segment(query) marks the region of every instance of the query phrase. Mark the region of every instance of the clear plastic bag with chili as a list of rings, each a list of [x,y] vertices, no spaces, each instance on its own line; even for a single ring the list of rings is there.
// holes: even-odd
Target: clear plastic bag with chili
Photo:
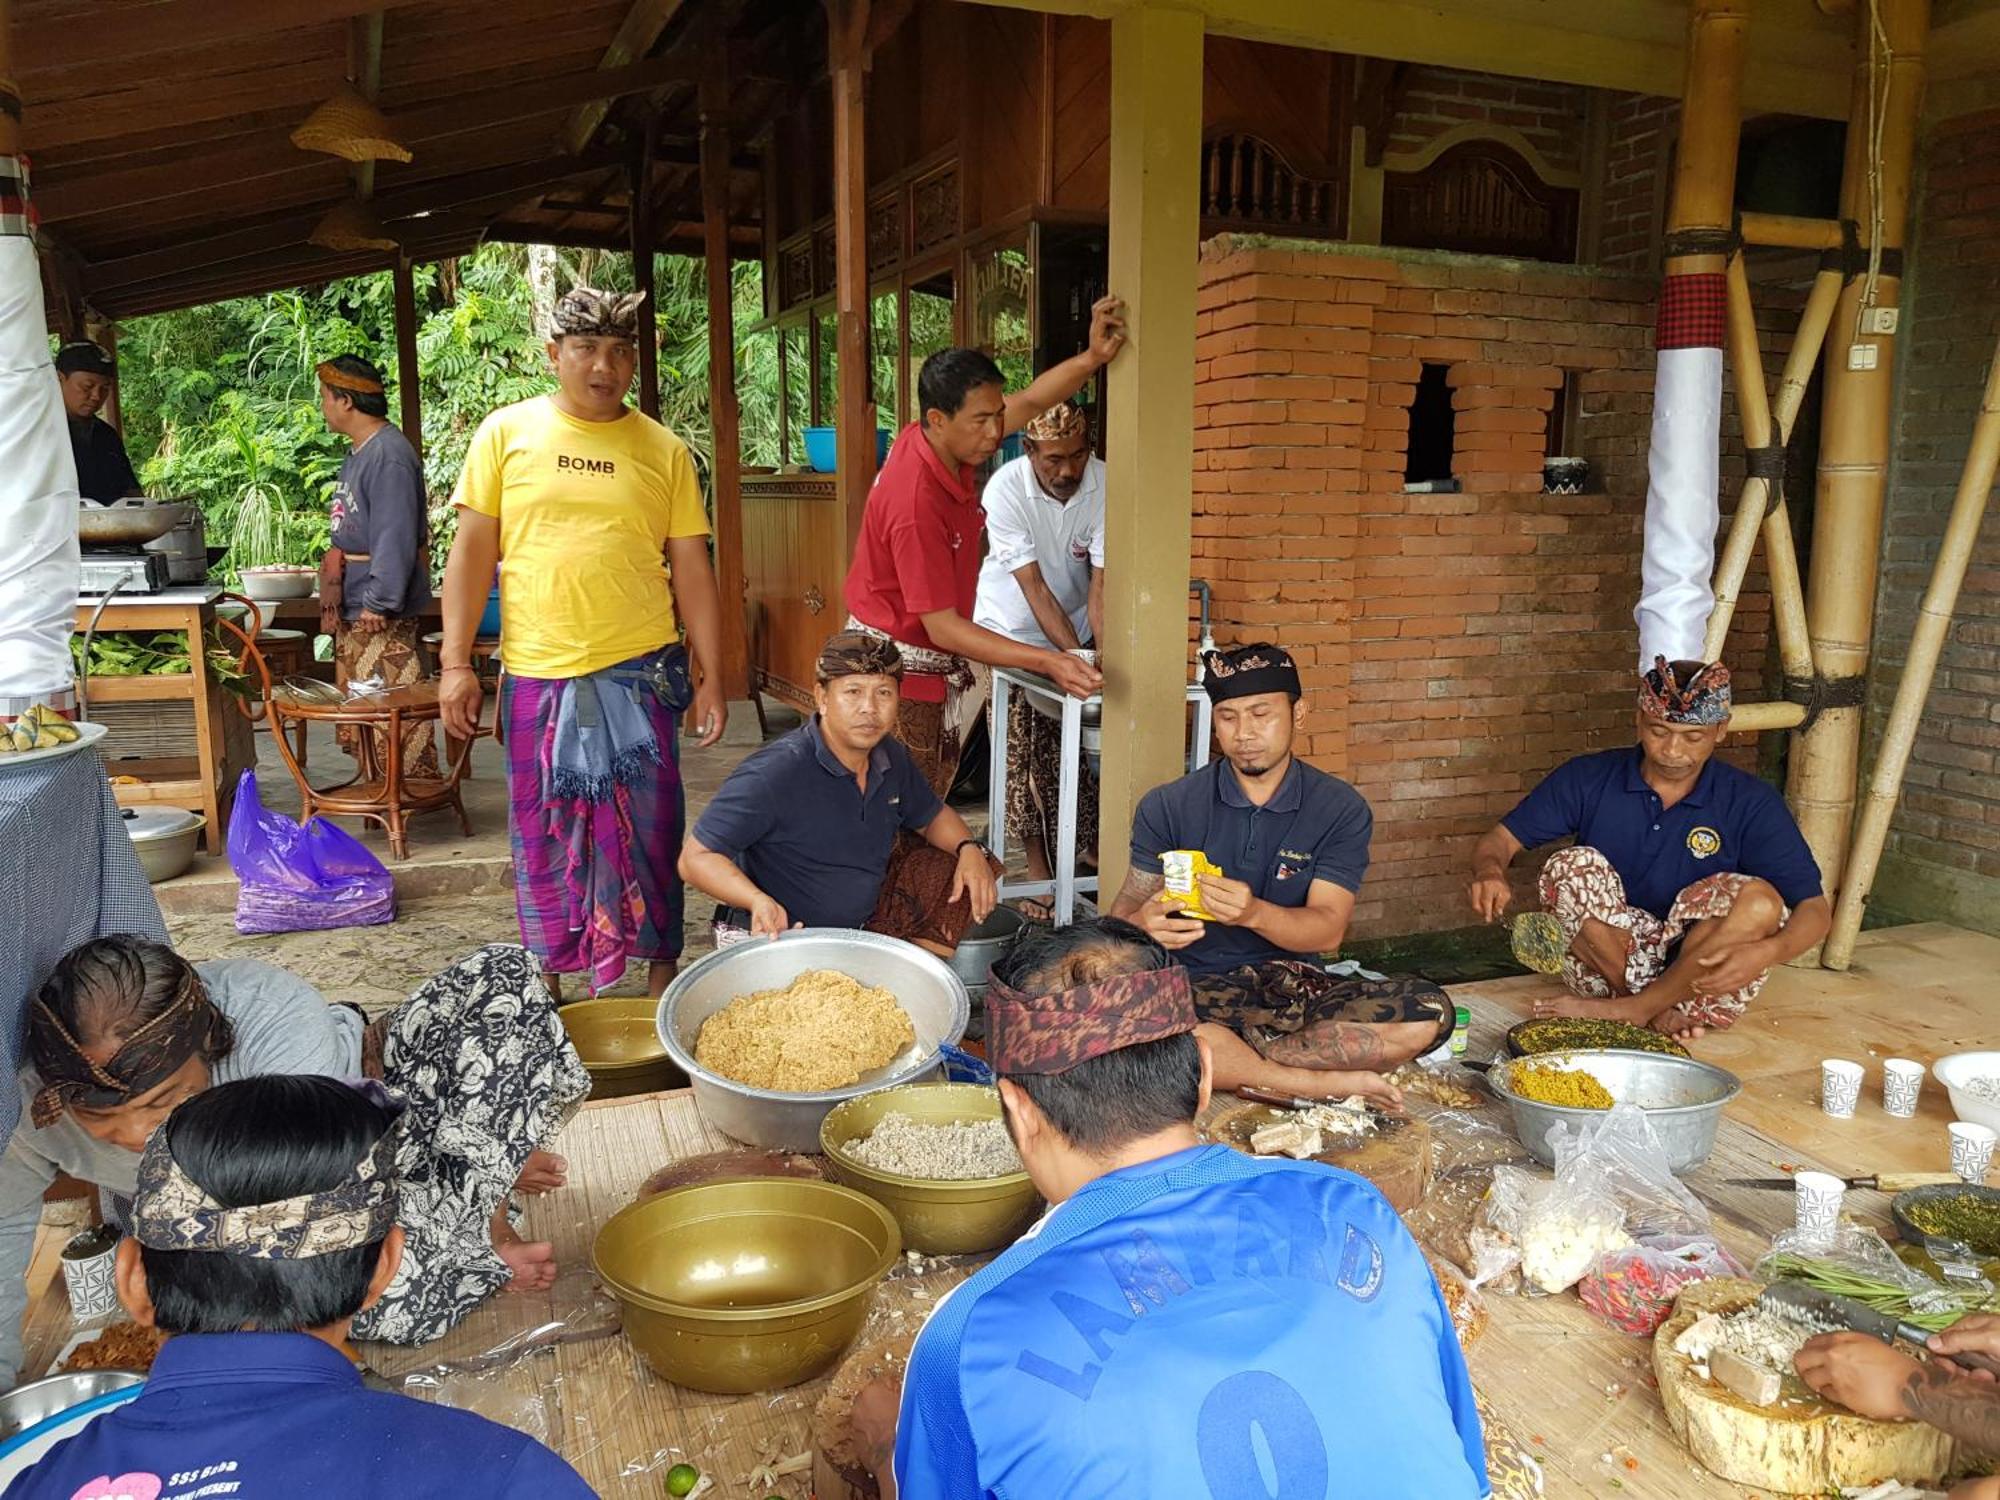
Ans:
[[[1662,1235],[1645,1237],[1632,1246],[1603,1253],[1575,1287],[1581,1301],[1597,1318],[1620,1331],[1641,1336],[1650,1336],[1669,1318],[1678,1290],[1691,1282],[1716,1276],[1743,1277],[1746,1273],[1740,1263],[1713,1239],[1705,1236]]]

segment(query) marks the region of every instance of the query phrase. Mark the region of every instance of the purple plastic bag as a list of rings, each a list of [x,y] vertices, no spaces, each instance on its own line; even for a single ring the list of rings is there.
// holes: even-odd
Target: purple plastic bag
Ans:
[[[319,816],[302,826],[260,804],[254,772],[246,770],[240,779],[228,829],[228,855],[240,883],[235,925],[244,934],[265,934],[389,923],[395,916],[394,882],[386,867],[353,836]]]

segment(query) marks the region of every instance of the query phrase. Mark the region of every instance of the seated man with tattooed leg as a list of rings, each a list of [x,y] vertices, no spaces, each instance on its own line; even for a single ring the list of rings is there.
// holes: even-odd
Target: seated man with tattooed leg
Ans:
[[[1363,1094],[1394,1106],[1400,1093],[1378,1076],[1432,1049],[1451,1034],[1454,1010],[1443,991],[1424,980],[1327,971],[1319,960],[1340,948],[1368,863],[1373,813],[1354,787],[1297,759],[1294,746],[1304,710],[1299,672],[1287,652],[1268,643],[1205,653],[1205,687],[1213,704],[1217,762],[1147,794],[1134,816],[1129,873],[1110,914],[1138,925],[1188,967],[1202,1035],[1213,1052],[1217,1087],[1227,1092],[1248,1085],[1314,1098]],[[1165,891],[1163,856],[1197,850],[1224,873],[1199,878],[1199,909]]]
[[[1129,923],[1106,919],[1059,929],[1030,927],[991,970],[987,1041],[1008,1129],[1036,1188],[1055,1206],[1037,1227],[944,1298],[915,1341],[899,1405],[885,1380],[859,1392],[852,1421],[885,1496],[924,1500],[1043,1496],[1075,1500],[1262,1496],[1370,1495],[1371,1500],[1473,1500],[1488,1493],[1485,1449],[1472,1388],[1441,1292],[1413,1239],[1379,1191],[1359,1177],[1309,1162],[1253,1157],[1200,1141],[1195,1121],[1208,1100],[1214,1072],[1190,994],[1189,973]]]

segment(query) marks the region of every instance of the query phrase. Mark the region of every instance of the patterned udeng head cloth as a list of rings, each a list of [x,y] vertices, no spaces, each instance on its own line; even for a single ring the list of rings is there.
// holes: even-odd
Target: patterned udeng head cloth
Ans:
[[[1167,968],[1120,974],[1052,995],[1030,996],[992,977],[986,996],[988,1060],[999,1075],[1060,1073],[1115,1050],[1194,1031],[1197,1021],[1186,969],[1176,964]]]
[[[1212,703],[1269,693],[1284,692],[1296,699],[1303,694],[1297,666],[1287,652],[1271,643],[1256,643],[1224,650],[1210,650],[1203,653],[1204,687]]]
[[[1638,696],[1638,708],[1645,717],[1680,726],[1708,726],[1726,724],[1731,716],[1732,697],[1729,671],[1720,661],[1703,665],[1691,662],[1669,663],[1664,656],[1656,656],[1654,667],[1642,675]]]
[[[133,1209],[133,1234],[143,1246],[153,1250],[215,1252],[262,1260],[300,1260],[380,1242],[397,1219],[398,1202],[395,1175],[400,1126],[392,1126],[356,1164],[347,1179],[331,1188],[272,1203],[231,1208],[221,1205],[187,1175],[171,1154],[167,1128],[154,1132],[141,1160]]]
[[[855,630],[844,630],[833,634],[825,643],[816,663],[816,677],[821,684],[827,683],[839,677],[855,675],[886,675],[900,677],[903,671],[901,652],[892,640]]]
[[[1088,417],[1081,408],[1067,401],[1056,404],[1026,424],[1022,432],[1024,439],[1037,443],[1064,441],[1088,433]]]
[[[211,1002],[193,965],[187,965],[180,990],[160,1014],[127,1037],[107,1063],[94,1063],[54,1010],[40,996],[33,1001],[28,1020],[30,1053],[43,1084],[34,1097],[31,1120],[38,1130],[54,1123],[67,1107],[113,1110],[161,1085],[195,1055],[214,1056],[226,1050],[229,1022]]]
[[[645,298],[645,293],[616,293],[578,285],[560,298],[552,311],[551,337],[578,336],[608,337],[636,341],[639,333],[639,309]]]

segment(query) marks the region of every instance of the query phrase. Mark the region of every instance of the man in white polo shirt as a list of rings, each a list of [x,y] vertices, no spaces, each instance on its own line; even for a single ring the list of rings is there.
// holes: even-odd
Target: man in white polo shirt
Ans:
[[[1065,401],[1052,407],[1023,428],[1024,455],[996,471],[983,494],[989,544],[977,587],[974,623],[1023,643],[1064,652],[1097,643],[1101,635],[1105,500],[1105,466],[1092,452],[1088,419],[1081,409]],[[1011,703],[1007,736],[1007,838],[1025,850],[1030,879],[1048,879],[1057,830],[1061,727],[1016,695]],[[1079,768],[1078,830],[1079,864],[1094,864],[1098,810],[1097,783],[1087,763]]]

